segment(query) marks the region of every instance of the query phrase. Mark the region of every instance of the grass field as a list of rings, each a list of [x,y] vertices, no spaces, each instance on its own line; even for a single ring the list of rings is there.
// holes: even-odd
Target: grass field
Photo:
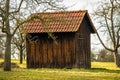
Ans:
[[[2,67],[1,69],[0,67],[0,80],[120,80],[120,68],[116,68],[113,62],[92,62],[92,68],[90,69],[64,69],[66,68],[62,69],[50,69],[46,68],[38,69],[26,69],[25,64],[26,64],[24,60],[24,62],[21,66],[18,61],[19,60],[12,60],[12,62],[16,62],[20,67],[21,68],[12,68],[12,71],[10,72],[4,72]],[[0,63],[1,62],[4,60],[0,59]]]

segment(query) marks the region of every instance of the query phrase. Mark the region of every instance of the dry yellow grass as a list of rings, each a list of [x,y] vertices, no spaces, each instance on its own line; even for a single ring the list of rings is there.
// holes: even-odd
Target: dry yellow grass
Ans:
[[[19,64],[19,60],[12,60],[12,62],[16,62],[21,68],[12,68],[12,71],[10,72],[4,72],[2,68],[0,68],[0,80],[120,80],[120,69],[115,67],[115,64],[112,62],[92,62],[92,68],[90,69],[75,69],[77,68],[73,69],[50,69],[46,68],[34,69],[26,69],[26,64],[24,60],[24,62],[21,66],[21,64]],[[1,59],[0,61],[2,61]]]

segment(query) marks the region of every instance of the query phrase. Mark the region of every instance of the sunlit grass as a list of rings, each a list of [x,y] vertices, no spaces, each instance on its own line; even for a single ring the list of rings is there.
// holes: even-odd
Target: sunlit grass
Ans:
[[[112,71],[114,72],[109,72],[105,71],[105,72],[99,70],[98,72],[94,72],[94,69],[93,71],[81,69],[45,69],[47,68],[41,69],[22,69],[18,68],[20,69],[12,69],[12,71],[10,72],[5,72],[0,69],[0,79],[3,80],[119,80],[120,78],[120,74],[116,72]]]
[[[113,70],[120,70],[120,68],[117,68],[114,62],[92,62],[92,68],[103,68]]]
[[[24,59],[22,64],[21,65],[18,59],[12,59],[11,62],[15,63],[21,68],[26,68],[26,61]],[[0,58],[0,62],[3,62],[4,60]]]
[[[0,58],[0,62],[3,62],[3,59]]]
[[[120,69],[118,68],[116,68],[115,64],[112,62],[92,62],[92,68],[90,69],[77,69],[79,68],[69,69],[64,68],[62,69],[52,69],[48,68],[32,69],[26,69],[26,63],[27,62],[23,61],[23,64],[19,64],[19,60],[13,60],[11,61],[16,63],[21,67],[19,68],[12,68],[12,71],[10,72],[4,72],[2,67],[1,69],[0,67],[0,80],[120,80]],[[0,59],[0,63],[2,60],[3,59]]]
[[[18,64],[20,68],[26,68],[26,61],[24,59],[22,64],[21,65],[19,60],[14,60],[16,59],[12,60],[12,62],[17,63],[17,66]]]

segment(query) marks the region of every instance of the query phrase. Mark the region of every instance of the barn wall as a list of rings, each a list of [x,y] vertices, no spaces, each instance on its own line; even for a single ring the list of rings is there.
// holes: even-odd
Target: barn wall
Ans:
[[[76,66],[82,68],[90,68],[91,67],[91,63],[90,54],[91,53],[90,48],[90,31],[89,27],[90,27],[88,23],[87,24],[87,20],[88,19],[84,18],[79,30],[77,31],[76,36]]]
[[[38,68],[44,67],[55,68],[53,67],[58,68],[70,68],[74,67],[76,60],[76,54],[75,50],[76,52],[75,45],[75,33],[58,33],[60,34],[55,33],[55,35],[57,39],[55,41],[50,38],[49,38],[47,34],[32,34],[32,36],[36,36],[39,38],[33,41],[27,40],[27,62],[28,68],[36,68],[40,67]]]
[[[89,28],[90,26],[85,16],[84,18],[81,25],[79,29],[76,33],[54,33],[56,40],[51,39],[48,35],[47,33],[34,34],[30,34],[32,35],[32,41],[27,39],[27,67],[30,68],[40,68],[44,67],[51,68],[71,68],[75,67],[80,68],[89,68],[91,67],[90,50],[90,33],[91,33]]]

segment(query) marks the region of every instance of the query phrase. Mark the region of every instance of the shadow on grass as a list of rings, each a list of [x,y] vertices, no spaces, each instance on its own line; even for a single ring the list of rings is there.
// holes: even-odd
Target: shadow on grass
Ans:
[[[120,70],[112,70],[104,68],[90,68],[92,69],[87,69],[88,71],[93,72],[100,72],[113,73],[120,73]]]
[[[6,80],[8,79],[0,78],[0,80]]]
[[[17,64],[17,63],[12,62],[11,65],[12,68],[20,68]],[[4,65],[4,62],[0,62],[0,67],[1,69]],[[1,80],[1,79],[0,78],[0,80]]]

